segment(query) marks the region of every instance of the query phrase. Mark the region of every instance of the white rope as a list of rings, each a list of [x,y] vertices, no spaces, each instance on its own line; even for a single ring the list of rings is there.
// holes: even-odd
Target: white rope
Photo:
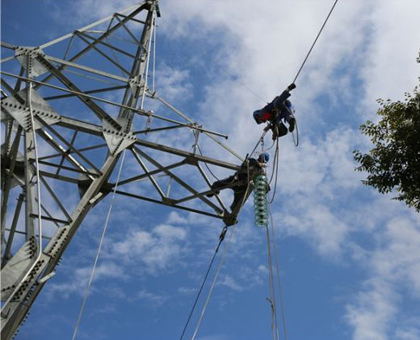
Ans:
[[[274,250],[275,256],[276,276],[278,285],[278,293],[280,301],[281,312],[282,316],[282,320],[284,335],[285,340],[288,340],[287,324],[286,323],[285,311],[282,285],[280,275],[279,262],[278,260],[279,258],[277,246],[275,240],[275,231],[273,218],[272,213],[271,204],[269,204],[269,211],[271,223],[271,228],[273,239]]]
[[[278,322],[277,317],[277,311],[275,293],[274,282],[273,267],[272,262],[271,247],[270,242],[271,244],[269,233],[269,229],[267,225],[266,229],[266,233],[268,253],[269,278],[270,301],[272,309],[272,318],[273,316],[272,324],[273,340],[277,339],[278,340],[279,340]]]
[[[153,67],[152,86],[152,92],[155,92],[155,80],[156,62],[156,40],[157,30],[156,21],[156,17],[154,17],[153,24],[154,28],[153,35]]]
[[[115,184],[112,197],[111,202],[106,219],[102,233],[96,256],[94,262],[90,276],[85,292],[81,307],[75,327],[74,334],[73,332],[72,340],[74,340],[76,337],[81,320],[89,293],[90,289],[93,279],[97,264],[101,251],[102,246],[106,232],[109,222],[112,209],[116,194],[116,192],[120,178],[121,173],[125,157],[126,150],[125,148],[122,158],[120,166],[118,173],[117,180]]]
[[[229,238],[228,242],[226,245],[217,269],[215,276],[212,283],[204,305],[197,325],[191,340],[194,340],[196,337],[199,329],[209,301],[214,287],[223,264],[228,250],[230,246],[236,225],[235,224],[232,228],[231,234]]]
[[[155,27],[154,22],[155,24],[155,12],[153,12],[152,16],[152,20],[153,24],[152,25],[149,39],[148,44],[147,57],[145,71],[144,78],[145,80],[144,85],[144,89],[148,88],[148,77],[149,73],[150,59],[151,49],[153,38]],[[146,93],[146,91],[144,90],[142,96],[140,107],[142,109],[143,109]]]

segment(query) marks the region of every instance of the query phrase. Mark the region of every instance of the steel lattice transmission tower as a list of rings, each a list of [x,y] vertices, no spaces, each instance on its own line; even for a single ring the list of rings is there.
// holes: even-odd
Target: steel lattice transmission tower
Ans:
[[[157,0],[150,0],[117,13],[38,47],[24,47],[2,42],[1,101],[2,138],[1,153],[1,302],[1,327],[2,339],[11,339],[49,278],[53,276],[58,262],[89,211],[110,192],[222,219],[227,225],[235,223],[237,212],[230,212],[219,197],[207,198],[206,194],[210,192],[210,182],[205,169],[210,166],[236,171],[240,166],[221,160],[233,156],[242,159],[219,140],[223,135],[203,128],[160,97],[151,82],[154,66],[155,21],[160,15]],[[217,158],[202,156],[197,141],[215,144]],[[116,168],[123,152],[126,156],[121,178],[116,186]]]

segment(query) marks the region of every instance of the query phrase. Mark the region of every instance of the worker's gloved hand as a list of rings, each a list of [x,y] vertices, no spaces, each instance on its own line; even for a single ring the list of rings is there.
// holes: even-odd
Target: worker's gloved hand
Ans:
[[[291,84],[287,87],[287,91],[289,91],[289,92],[297,87],[296,86],[293,82],[292,84]]]

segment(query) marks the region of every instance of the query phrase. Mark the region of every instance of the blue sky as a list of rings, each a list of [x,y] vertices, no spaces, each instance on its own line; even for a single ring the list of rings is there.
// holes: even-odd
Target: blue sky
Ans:
[[[272,206],[283,286],[284,304],[289,340],[420,340],[420,216],[403,205],[360,184],[365,175],[354,171],[353,149],[367,150],[370,145],[357,129],[367,119],[376,119],[377,98],[400,100],[418,84],[419,66],[416,61],[420,47],[419,1],[410,0],[349,1],[341,0],[300,76],[292,96],[300,131],[300,145],[296,149],[290,136],[281,139],[279,179],[276,198]],[[250,1],[162,0],[157,39],[156,90],[182,111],[206,127],[229,135],[228,145],[243,156],[252,149],[263,129],[252,120],[252,112],[274,98],[292,81],[333,1]],[[77,339],[178,339],[223,227],[220,221],[116,196],[104,246]],[[271,337],[271,311],[266,299],[269,294],[265,232],[253,225],[253,207],[250,199],[241,213],[228,254],[198,335],[199,340],[263,339]],[[66,253],[60,266],[39,297],[17,339],[71,339],[111,198],[109,196],[90,212]],[[37,46],[135,3],[129,0],[103,1],[98,0],[60,1],[2,0],[1,21],[2,40],[16,45]],[[169,145],[187,144],[183,136],[169,133],[160,140]],[[225,157],[206,144],[202,149],[216,157]],[[190,338],[196,323],[198,312],[190,325],[186,338]],[[218,177],[230,175],[227,170],[217,172]],[[231,193],[225,191],[222,196],[229,202]],[[131,172],[128,162],[122,172]],[[265,145],[272,145],[268,136]]]

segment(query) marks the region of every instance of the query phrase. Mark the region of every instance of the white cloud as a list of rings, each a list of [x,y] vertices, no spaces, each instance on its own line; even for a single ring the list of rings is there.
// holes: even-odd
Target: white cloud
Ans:
[[[347,305],[347,319],[350,325],[354,327],[354,332],[353,339],[362,340],[384,340],[388,339],[387,334],[390,328],[389,324],[396,312],[393,299],[395,295],[392,288],[385,282],[377,280],[367,282],[367,287],[365,291],[360,292],[357,297],[357,302],[353,305]]]
[[[53,280],[48,287],[48,293],[51,299],[56,293],[65,298],[69,298],[70,295],[76,293],[81,295],[85,294],[86,287],[92,271],[92,267],[85,267],[81,268],[74,269],[71,279],[64,283],[55,283]],[[100,264],[96,267],[90,293],[95,292],[95,284],[93,283],[104,279],[123,279],[127,278],[127,275],[119,265],[110,262]]]
[[[166,302],[167,298],[164,296],[146,291],[147,290],[142,290],[135,295],[135,299],[138,299],[145,302],[149,303],[154,307],[158,307],[162,305]]]
[[[185,230],[181,228],[168,225],[159,225],[150,232],[133,230],[129,232],[123,240],[113,242],[107,254],[107,258],[118,258],[127,263],[136,262],[144,264],[148,272],[152,274],[167,268],[182,258],[184,252],[186,251],[185,244],[187,234]]]
[[[419,67],[416,63],[416,57],[418,56],[419,46],[416,42],[420,41],[420,30],[413,24],[418,22],[418,14],[420,11],[420,3],[415,1],[377,1],[371,13],[372,33],[371,42],[368,49],[367,57],[362,75],[366,84],[367,98],[371,100],[379,98],[396,100],[402,99],[405,92],[411,92],[414,87],[418,82]],[[366,115],[372,119],[371,115]]]
[[[236,281],[233,277],[229,275],[224,275],[226,276],[221,277],[218,282],[219,285],[225,286],[231,289],[237,291],[241,291],[245,289],[239,284]]]
[[[370,273],[371,278],[365,283],[365,287],[357,294],[357,302],[347,305],[347,320],[354,328],[354,340],[365,339],[371,340],[390,339],[390,334],[399,321],[415,315],[406,316],[400,306],[404,292],[411,292],[405,297],[414,302],[420,298],[419,273],[420,255],[418,251],[420,247],[420,230],[418,226],[418,216],[414,215],[412,220],[401,216],[390,221],[387,225],[384,233],[378,235],[379,246],[363,259]],[[395,334],[396,338],[404,339],[404,337],[415,336],[419,329],[415,326],[397,330]]]
[[[173,68],[163,63],[157,68],[156,77],[156,87],[159,88],[159,95],[169,102],[174,102],[179,103],[191,99],[193,95],[192,90],[193,90],[193,86],[190,81],[190,76],[188,70],[182,70]]]
[[[396,330],[395,335],[396,339],[399,340],[419,340],[420,338],[420,330],[415,326],[410,326],[406,327],[402,327]],[[418,324],[420,320],[416,320],[417,324]]]

